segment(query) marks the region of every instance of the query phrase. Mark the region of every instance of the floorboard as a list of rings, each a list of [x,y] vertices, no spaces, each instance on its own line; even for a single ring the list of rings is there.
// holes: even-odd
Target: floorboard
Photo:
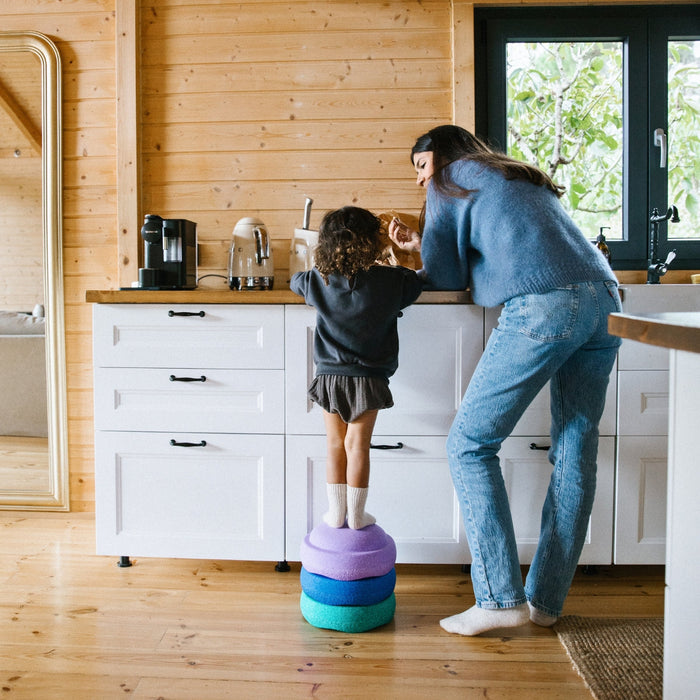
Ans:
[[[228,698],[439,699],[464,698],[580,699],[592,697],[574,670],[554,631],[529,624],[504,634],[495,632],[471,639],[450,635],[439,628],[439,620],[474,604],[470,578],[457,566],[397,565],[397,611],[391,624],[364,634],[345,634],[311,627],[299,611],[299,564],[292,562],[290,573],[274,572],[274,563],[135,558],[132,568],[118,568],[114,557],[94,556],[94,517],[89,514],[0,512],[0,688],[3,698],[105,700],[116,698],[204,700]],[[576,576],[564,613],[595,616],[663,616],[663,567],[605,566]]]

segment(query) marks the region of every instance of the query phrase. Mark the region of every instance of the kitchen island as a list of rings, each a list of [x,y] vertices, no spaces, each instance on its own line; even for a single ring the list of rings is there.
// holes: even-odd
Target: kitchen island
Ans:
[[[698,468],[700,451],[700,312],[671,312],[654,314],[612,314],[609,319],[609,331],[621,337],[670,349],[670,383],[667,513],[666,582],[664,637],[664,698],[671,700],[692,697],[697,691],[697,665],[699,657],[695,637],[700,625],[700,603],[697,596],[697,583],[700,578],[700,560],[698,556],[698,536],[700,532],[700,507],[697,502],[700,491],[700,472]]]

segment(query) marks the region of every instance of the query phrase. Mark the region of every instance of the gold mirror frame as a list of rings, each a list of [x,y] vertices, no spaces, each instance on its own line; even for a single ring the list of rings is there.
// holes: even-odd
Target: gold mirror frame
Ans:
[[[60,57],[54,42],[38,32],[9,32],[0,32],[0,52],[31,52],[39,58],[41,69],[42,99],[42,201],[44,286],[46,323],[46,358],[47,380],[49,485],[46,492],[30,492],[3,490],[0,483],[0,509],[65,511],[70,509],[68,481],[66,388],[65,337],[63,291],[62,240],[62,177]]]

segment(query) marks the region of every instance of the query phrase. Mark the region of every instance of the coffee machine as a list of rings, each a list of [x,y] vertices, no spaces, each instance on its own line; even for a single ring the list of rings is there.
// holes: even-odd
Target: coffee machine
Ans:
[[[197,250],[196,223],[183,219],[164,219],[157,215],[147,214],[141,230],[141,235],[144,241],[144,267],[139,269],[139,287],[146,289],[194,289],[197,285]]]

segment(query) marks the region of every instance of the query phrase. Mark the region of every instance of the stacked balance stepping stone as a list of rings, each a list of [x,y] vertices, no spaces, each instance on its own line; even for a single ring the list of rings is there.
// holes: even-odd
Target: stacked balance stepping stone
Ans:
[[[301,546],[301,611],[307,622],[316,627],[352,633],[364,632],[385,624],[393,618],[396,604],[394,590],[396,579],[395,567],[396,547],[394,540],[376,523],[355,531],[347,527],[334,528],[321,521],[305,538]]]

